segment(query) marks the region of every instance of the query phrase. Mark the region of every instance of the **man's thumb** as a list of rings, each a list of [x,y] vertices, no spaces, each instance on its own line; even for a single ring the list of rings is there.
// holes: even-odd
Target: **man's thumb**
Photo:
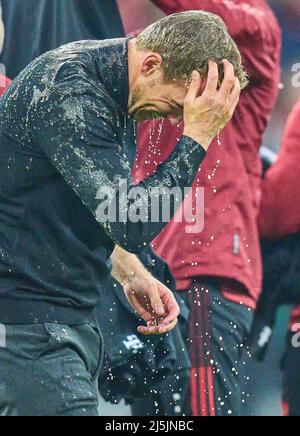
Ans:
[[[165,315],[165,311],[163,303],[161,299],[157,288],[153,289],[152,289],[150,294],[149,295],[149,296],[151,303],[153,309],[157,315],[161,316]]]

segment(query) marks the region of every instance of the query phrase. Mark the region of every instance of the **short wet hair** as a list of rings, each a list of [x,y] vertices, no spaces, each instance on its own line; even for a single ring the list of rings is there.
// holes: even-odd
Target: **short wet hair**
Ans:
[[[137,47],[141,49],[147,49],[158,53],[162,56],[164,63],[164,78],[166,82],[177,81],[185,81],[190,79],[193,71],[198,70],[202,75],[207,76],[209,61],[212,60],[218,63],[221,81],[224,74],[222,60],[226,59],[233,64],[236,76],[239,78],[242,89],[246,87],[248,83],[248,78],[242,64],[241,54],[236,44],[229,34],[227,27],[221,18],[214,14],[198,10],[172,14],[152,24],[137,36]]]

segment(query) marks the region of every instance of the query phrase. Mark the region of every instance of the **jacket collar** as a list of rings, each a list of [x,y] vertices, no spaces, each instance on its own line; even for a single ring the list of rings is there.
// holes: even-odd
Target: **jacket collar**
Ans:
[[[99,54],[100,55],[98,67],[101,80],[106,90],[121,111],[125,114],[128,112],[129,86],[128,52],[128,38],[124,38],[120,39],[116,39],[104,41]]]

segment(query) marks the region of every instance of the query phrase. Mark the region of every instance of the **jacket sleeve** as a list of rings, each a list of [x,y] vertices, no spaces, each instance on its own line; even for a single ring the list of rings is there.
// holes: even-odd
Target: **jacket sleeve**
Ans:
[[[77,84],[76,88],[71,86],[69,90],[57,88],[41,98],[32,111],[36,114],[32,129],[37,146],[42,147],[43,152],[93,215],[107,235],[116,243],[128,251],[139,253],[158,235],[179,207],[171,195],[171,217],[165,221],[157,212],[152,220],[152,211],[158,207],[156,201],[163,201],[156,189],[164,190],[179,189],[180,193],[184,193],[185,187],[191,187],[200,165],[206,154],[205,150],[189,137],[182,137],[170,158],[158,168],[157,172],[137,186],[133,184],[130,166],[120,144],[114,125],[119,114],[112,112],[110,98],[101,95],[96,84],[89,89],[74,91],[79,89]]]
[[[270,169],[266,174],[263,184],[262,201],[259,219],[260,234],[264,238],[271,239],[275,239],[289,235],[300,231],[300,134],[299,130],[300,118],[300,100],[290,115],[283,139],[282,148],[278,160]]]
[[[259,5],[251,0],[239,1],[241,0],[152,0],[161,10],[167,14],[182,12],[189,10],[204,10],[219,15],[227,25],[230,34],[236,41],[241,52],[245,67],[252,81],[267,79],[274,69],[274,61],[279,63],[279,55],[281,43],[281,34],[279,26],[275,17],[270,7],[266,4]]]

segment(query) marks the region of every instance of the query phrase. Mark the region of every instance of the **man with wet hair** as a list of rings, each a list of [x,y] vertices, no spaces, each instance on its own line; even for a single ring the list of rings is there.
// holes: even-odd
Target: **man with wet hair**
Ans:
[[[240,64],[240,55],[221,20],[210,13],[190,12],[163,19],[150,28],[138,39],[76,42],[47,53],[30,64],[13,82],[0,104],[0,254],[0,322],[4,328],[5,336],[0,349],[0,413],[4,415],[97,415],[98,398],[97,381],[101,360],[102,339],[97,324],[95,310],[111,273],[122,284],[128,300],[147,324],[138,328],[143,335],[168,333],[176,325],[179,309],[172,293],[146,272],[136,257],[165,226],[164,220],[135,219],[139,215],[151,217],[152,196],[157,194],[157,188],[168,190],[174,188],[184,193],[186,187],[190,187],[213,139],[232,117],[246,79]],[[170,157],[151,177],[134,187],[124,139],[133,135],[133,118],[140,120],[152,116],[162,116],[174,121],[184,120],[185,132]],[[214,34],[219,27],[221,51],[213,59],[208,51],[206,59],[194,52],[195,45],[204,52],[202,32]],[[168,62],[175,46],[181,44],[177,64],[185,62],[186,70]],[[177,206],[174,200],[171,208],[174,215]],[[217,66],[225,78],[221,83]]]

